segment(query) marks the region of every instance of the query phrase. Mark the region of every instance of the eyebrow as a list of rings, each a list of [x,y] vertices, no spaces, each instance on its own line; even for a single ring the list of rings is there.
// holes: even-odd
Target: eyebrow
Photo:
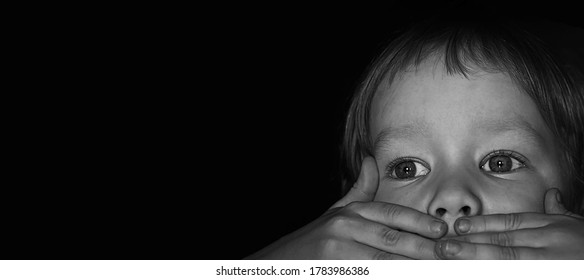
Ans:
[[[377,155],[380,149],[385,145],[391,141],[391,139],[409,139],[418,136],[429,137],[429,123],[417,120],[411,122],[408,124],[397,127],[387,127],[381,130],[377,136],[374,142],[374,154]]]
[[[511,131],[518,133],[520,137],[526,140],[530,143],[541,148],[543,148],[545,142],[545,139],[541,133],[532,126],[529,122],[519,115],[515,115],[514,117],[507,120],[497,119],[489,119],[483,120],[479,122],[473,122],[474,127],[480,127],[485,129],[489,132],[502,134],[506,132]]]
[[[510,131],[518,133],[520,137],[539,147],[543,147],[546,139],[532,125],[519,115],[515,115],[513,118],[505,119],[500,119],[490,118],[472,121],[472,128],[481,128],[490,133],[502,134]],[[427,138],[431,137],[430,132],[430,124],[423,121],[417,120],[398,127],[387,127],[381,130],[375,139],[373,147],[374,147],[374,154],[377,155],[380,149],[387,145],[393,139],[410,139],[416,137],[422,137]]]

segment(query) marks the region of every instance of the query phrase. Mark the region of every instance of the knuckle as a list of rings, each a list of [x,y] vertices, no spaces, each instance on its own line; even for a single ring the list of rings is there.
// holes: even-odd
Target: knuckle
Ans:
[[[505,215],[504,222],[506,231],[507,230],[513,230],[518,229],[521,223],[521,217],[520,215],[516,213],[511,213],[513,214],[509,214]]]
[[[345,209],[352,212],[357,212],[361,209],[363,204],[362,202],[355,201],[350,203],[345,206]]]
[[[325,239],[320,241],[318,246],[319,250],[317,251],[321,252],[322,256],[334,255],[336,253],[335,252],[339,251],[340,246],[340,242],[336,239]]]
[[[399,241],[401,237],[401,236],[400,232],[395,230],[387,229],[388,230],[384,230],[381,237],[384,245],[391,247],[395,246]]]
[[[346,228],[350,223],[351,218],[349,216],[343,215],[336,215],[332,217],[331,217],[329,221],[329,227],[338,230]]]
[[[403,212],[401,208],[395,205],[394,205],[389,204],[384,206],[384,210],[385,214],[389,219],[390,220],[397,220],[398,218],[402,213]]]
[[[520,258],[516,249],[512,247],[502,247],[500,251],[499,249],[499,255],[500,259],[505,260],[516,260]]]
[[[491,235],[491,243],[495,245],[504,246],[511,246],[510,237],[507,232],[501,232],[499,233],[498,233]]]
[[[391,260],[395,259],[395,255],[392,254],[384,251],[378,251],[373,255],[372,259],[375,260]]]
[[[418,252],[422,254],[425,254],[434,250],[434,246],[428,246],[428,243],[422,240],[418,240],[416,241],[415,242],[415,246],[416,252]]]

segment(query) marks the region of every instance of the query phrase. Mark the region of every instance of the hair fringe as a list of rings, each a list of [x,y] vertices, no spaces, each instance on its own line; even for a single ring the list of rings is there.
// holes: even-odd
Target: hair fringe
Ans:
[[[371,139],[369,133],[369,112],[372,99],[380,83],[385,79],[391,82],[401,72],[411,67],[416,67],[431,56],[437,56],[442,60],[448,75],[460,74],[467,78],[478,70],[507,73],[535,102],[546,123],[559,141],[559,147],[563,152],[566,174],[571,179],[572,194],[566,202],[569,208],[584,213],[584,148],[582,144],[584,140],[584,85],[577,81],[583,81],[584,74],[575,77],[557,62],[542,40],[528,31],[525,25],[518,22],[495,18],[491,22],[482,22],[433,19],[413,27],[391,42],[370,64],[364,77],[351,101],[344,128],[344,135],[341,146],[341,165],[342,193],[348,191],[359,175],[362,160],[365,156],[372,155]]]

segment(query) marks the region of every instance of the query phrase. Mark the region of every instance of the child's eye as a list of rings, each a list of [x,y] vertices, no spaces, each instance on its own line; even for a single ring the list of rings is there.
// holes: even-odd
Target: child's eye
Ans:
[[[431,171],[427,167],[420,163],[414,160],[410,159],[398,159],[389,164],[387,169],[387,173],[390,178],[402,180],[414,179],[421,176],[427,175]]]
[[[481,163],[480,168],[488,172],[495,173],[507,173],[512,172],[518,169],[526,166],[524,157],[514,152],[508,151],[495,151],[488,155]]]

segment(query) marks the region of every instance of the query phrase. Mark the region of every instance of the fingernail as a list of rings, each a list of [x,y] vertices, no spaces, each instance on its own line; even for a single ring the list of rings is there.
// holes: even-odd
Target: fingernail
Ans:
[[[458,222],[458,229],[460,233],[467,233],[469,230],[470,232],[471,223],[469,220],[465,219],[459,219]]]
[[[452,240],[447,240],[445,246],[442,246],[443,250],[445,254],[453,255],[458,254],[461,250],[462,249],[461,245],[457,242]]]
[[[561,204],[562,203],[561,199],[561,195],[559,191],[557,191],[556,194],[556,198],[557,202]]]
[[[431,231],[435,233],[441,233],[446,231],[447,229],[447,225],[442,221],[438,220],[434,220],[431,225]]]
[[[437,254],[438,259],[446,259],[444,255],[444,249],[443,249],[445,241],[443,240],[438,240],[436,243],[435,247],[435,251]]]

